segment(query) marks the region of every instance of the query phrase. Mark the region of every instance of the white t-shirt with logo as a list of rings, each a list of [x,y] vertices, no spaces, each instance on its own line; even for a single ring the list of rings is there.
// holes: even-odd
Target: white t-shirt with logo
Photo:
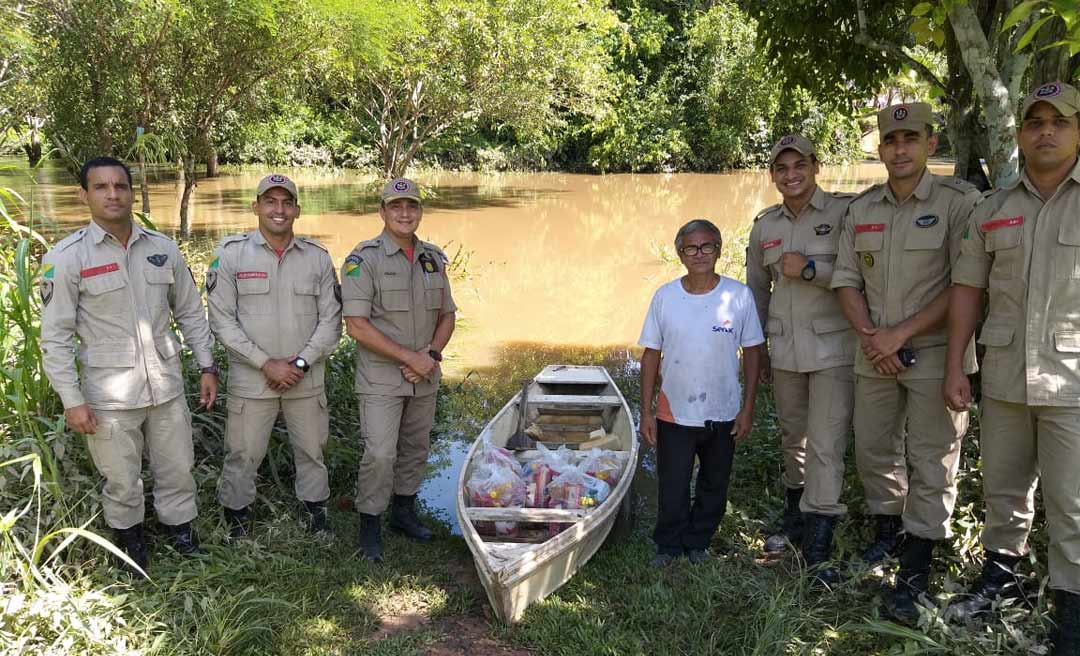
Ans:
[[[742,402],[739,378],[739,348],[759,345],[765,342],[751,292],[747,286],[735,280],[721,276],[715,288],[706,294],[697,295],[686,292],[679,278],[660,287],[653,296],[638,343],[643,347],[661,351],[661,387],[656,415],[658,419],[686,426],[704,426],[705,420],[732,421],[737,415]]]

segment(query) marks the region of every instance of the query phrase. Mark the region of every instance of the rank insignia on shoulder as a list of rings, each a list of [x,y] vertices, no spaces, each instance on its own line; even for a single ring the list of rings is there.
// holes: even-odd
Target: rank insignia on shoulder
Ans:
[[[833,227],[832,225],[823,223],[813,227],[817,236],[822,236],[827,235],[832,232]]]
[[[863,261],[866,266],[872,268],[874,265],[874,256],[870,253],[863,253]]]
[[[168,255],[160,253],[146,257],[147,261],[157,267],[162,267],[166,263],[168,259]]]
[[[362,258],[356,254],[350,254],[346,259],[344,265],[344,276],[352,278],[360,277],[361,273],[361,268]]]
[[[915,219],[915,223],[917,227],[924,228],[932,227],[939,222],[939,217],[936,215],[924,215]]]

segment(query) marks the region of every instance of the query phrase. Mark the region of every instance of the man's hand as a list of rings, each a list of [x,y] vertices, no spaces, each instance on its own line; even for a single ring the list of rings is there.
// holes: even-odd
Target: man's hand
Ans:
[[[759,378],[759,382],[763,384],[768,384],[772,382],[772,373],[771,360],[766,349],[763,346],[761,350]]]
[[[95,434],[97,423],[96,416],[88,404],[83,404],[65,410],[65,418],[67,425],[79,433],[88,434]]]
[[[200,380],[200,407],[211,410],[218,396],[218,386],[219,382],[217,376],[212,373],[202,373]]]
[[[650,413],[642,413],[639,424],[639,433],[648,446],[656,446],[657,423],[655,416]]]
[[[865,328],[861,329],[860,341],[864,355],[875,365],[880,361],[895,355],[905,343],[908,336],[895,327],[886,328]]]
[[[262,366],[262,370],[269,383],[271,388],[279,392],[287,390],[302,380],[304,376],[304,372],[299,368],[292,364],[293,358],[283,358],[279,359],[270,359]]]
[[[903,372],[905,368],[896,354],[894,354],[878,361],[873,365],[875,370],[882,375],[892,376],[896,376]]]
[[[807,266],[808,258],[800,252],[789,251],[782,254],[781,259],[781,269],[784,276],[790,278],[801,278],[802,270]]]
[[[950,370],[946,371],[943,387],[943,396],[948,407],[955,412],[962,412],[967,411],[972,400],[971,386],[968,376],[961,370]]]
[[[736,442],[740,442],[749,436],[752,428],[753,416],[753,407],[744,405],[736,417],[732,428],[731,435]]]
[[[399,366],[404,378],[411,383],[416,384],[428,379],[426,376],[422,376],[408,365],[403,364]]]
[[[415,352],[405,364],[417,374],[423,378],[428,378],[431,373],[438,364],[429,354],[430,346],[429,346]]]

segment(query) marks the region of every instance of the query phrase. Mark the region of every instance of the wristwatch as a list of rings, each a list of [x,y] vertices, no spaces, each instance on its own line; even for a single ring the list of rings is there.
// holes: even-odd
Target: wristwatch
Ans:
[[[441,352],[433,349],[428,350],[428,354],[433,360],[440,363],[443,359]]]
[[[211,374],[215,376],[219,376],[219,367],[215,364],[210,365],[212,366],[205,367],[200,370],[202,374]]]
[[[801,278],[805,281],[811,281],[815,278],[816,274],[816,266],[814,260],[808,260],[801,272]]]
[[[305,372],[310,371],[310,365],[303,357],[298,357],[293,360],[293,365],[299,369]]]

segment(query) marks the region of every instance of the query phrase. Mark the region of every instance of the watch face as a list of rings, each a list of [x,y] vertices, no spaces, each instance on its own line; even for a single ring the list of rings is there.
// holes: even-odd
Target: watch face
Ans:
[[[302,369],[306,369],[308,365],[306,361],[302,358],[297,358],[295,361],[295,365],[300,368]]]

